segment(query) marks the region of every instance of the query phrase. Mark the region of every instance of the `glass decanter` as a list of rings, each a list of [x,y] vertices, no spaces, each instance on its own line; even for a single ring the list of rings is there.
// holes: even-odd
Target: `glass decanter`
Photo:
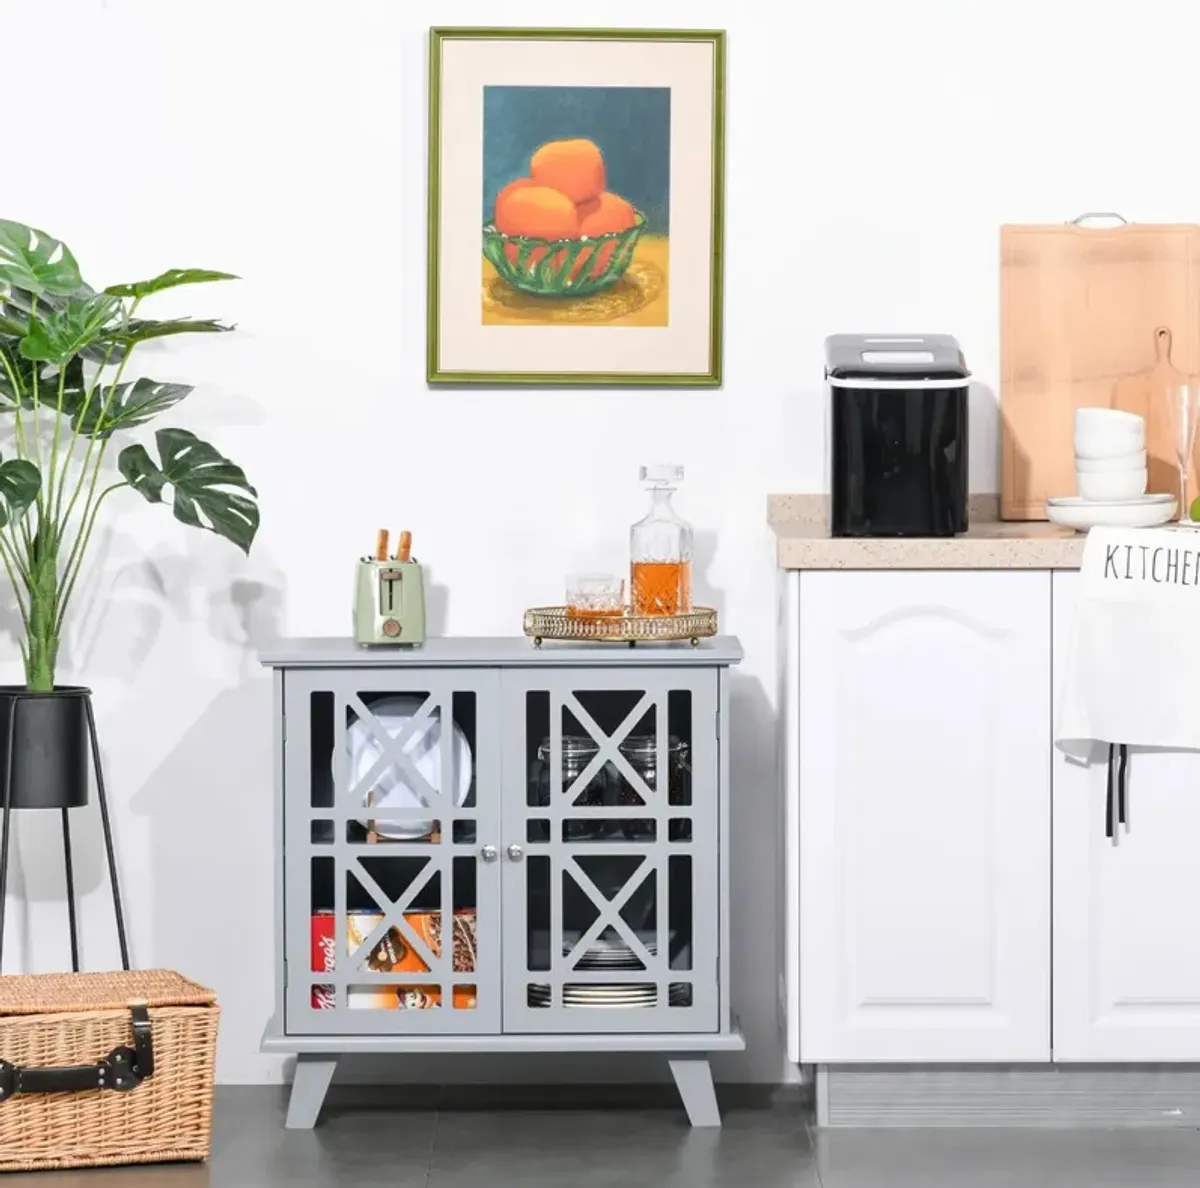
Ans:
[[[631,611],[635,615],[675,615],[691,612],[691,566],[693,550],[693,529],[675,513],[671,500],[677,484],[684,476],[683,466],[673,464],[659,464],[639,467],[639,477],[650,493],[650,508],[646,516],[633,525],[630,532],[631,573],[630,578]]]

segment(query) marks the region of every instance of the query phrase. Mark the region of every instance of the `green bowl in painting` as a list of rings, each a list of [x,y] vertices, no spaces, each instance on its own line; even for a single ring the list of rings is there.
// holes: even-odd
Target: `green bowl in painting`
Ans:
[[[483,253],[506,282],[519,291],[540,297],[559,298],[586,296],[605,290],[618,281],[628,269],[637,242],[645,226],[645,215],[636,210],[634,226],[624,231],[586,238],[553,240],[504,235],[490,223],[483,226]]]

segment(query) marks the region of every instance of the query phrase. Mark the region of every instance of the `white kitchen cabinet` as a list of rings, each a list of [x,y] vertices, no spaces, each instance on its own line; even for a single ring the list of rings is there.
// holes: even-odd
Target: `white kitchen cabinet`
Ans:
[[[1106,764],[1082,767],[1055,751],[1053,774],[1054,1057],[1058,1061],[1200,1061],[1200,929],[1197,925],[1200,884],[1200,753],[1131,749],[1128,768],[1128,831],[1118,826],[1116,839],[1105,837]],[[1079,580],[1077,572],[1053,575],[1054,705],[1057,712]]]
[[[789,929],[790,1014],[792,1056],[805,1063],[1039,1061],[1050,1060],[1050,828],[1051,824],[1050,573],[1043,571],[875,571],[790,573],[787,604],[798,605],[798,631],[788,657],[799,673],[784,704],[792,737],[785,769],[800,839],[797,860],[789,863],[789,896],[800,925]],[[1200,817],[1200,781],[1194,815]]]

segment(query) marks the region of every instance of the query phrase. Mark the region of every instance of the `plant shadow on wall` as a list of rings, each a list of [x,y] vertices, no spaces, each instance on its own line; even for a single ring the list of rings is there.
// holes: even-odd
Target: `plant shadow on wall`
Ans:
[[[257,663],[256,652],[282,633],[282,594],[270,581],[235,581],[208,604],[207,630],[214,638],[242,652],[239,682],[220,691],[188,725],[182,737],[130,798],[132,812],[150,824],[146,847],[149,865],[142,884],[151,890],[150,944],[155,964],[187,969],[222,993],[222,1050],[238,1063],[225,1069],[234,1079],[247,1080],[246,1061],[254,1063],[250,1080],[269,1080],[269,1059],[256,1057],[263,1022],[271,1013],[273,922],[273,787],[272,685]],[[187,580],[183,564],[175,575],[163,575],[168,591],[174,580]],[[180,804],[194,806],[181,815]]]

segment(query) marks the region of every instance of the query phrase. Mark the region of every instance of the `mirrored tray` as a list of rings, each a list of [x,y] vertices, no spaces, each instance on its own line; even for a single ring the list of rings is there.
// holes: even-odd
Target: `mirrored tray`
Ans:
[[[523,631],[539,647],[544,640],[563,640],[577,642],[624,642],[632,646],[640,642],[653,643],[688,640],[696,647],[700,639],[715,636],[718,629],[717,612],[714,608],[695,606],[690,613],[668,616],[637,616],[626,613],[620,617],[584,619],[569,617],[565,606],[532,607],[524,613]]]

